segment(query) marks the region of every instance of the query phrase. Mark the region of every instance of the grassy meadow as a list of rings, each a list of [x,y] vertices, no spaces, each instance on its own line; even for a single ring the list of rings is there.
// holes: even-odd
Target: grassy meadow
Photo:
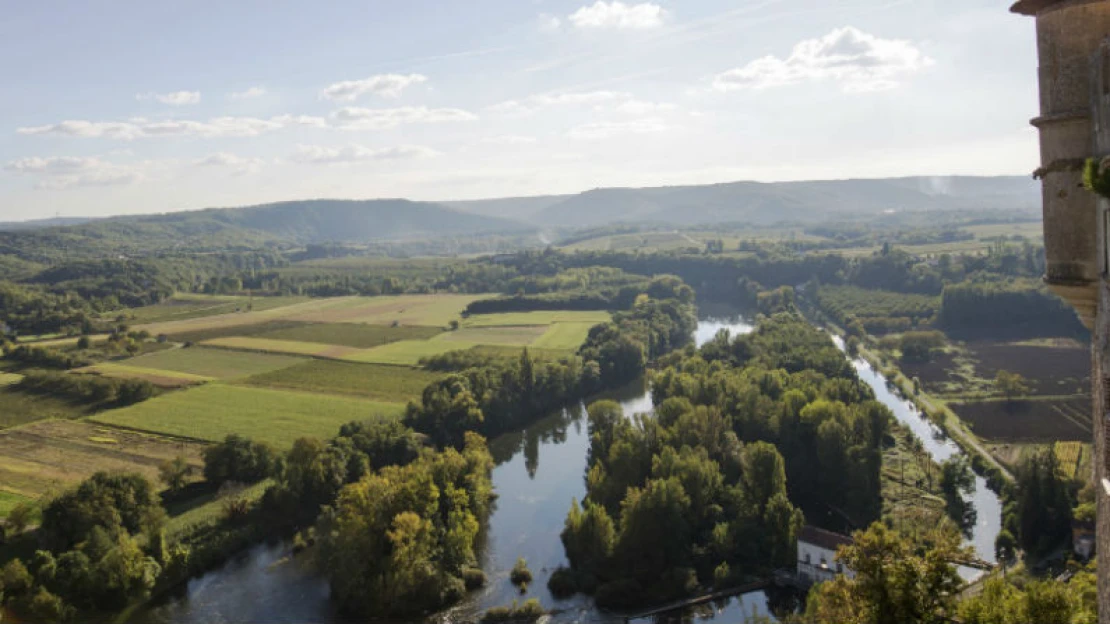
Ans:
[[[292,367],[253,376],[240,382],[252,386],[365,397],[379,401],[402,403],[419,398],[426,386],[442,377],[440,374],[408,367],[368,364],[323,360],[311,360]]]
[[[137,357],[127,361],[126,365],[145,369],[190,375],[213,379],[231,379],[263,373],[294,365],[304,361],[299,358],[198,347],[191,347],[166,351]]]
[[[232,385],[210,384],[163,395],[143,403],[97,415],[94,422],[137,430],[212,442],[220,441],[229,434],[235,433],[282,448],[288,448],[296,438],[308,436],[326,439],[335,435],[341,425],[351,421],[400,416],[405,404],[373,401],[350,397]]]

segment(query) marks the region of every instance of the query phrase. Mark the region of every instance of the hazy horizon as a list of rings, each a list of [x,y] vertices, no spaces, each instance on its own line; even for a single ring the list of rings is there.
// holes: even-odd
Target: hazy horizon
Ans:
[[[183,8],[128,1],[106,10],[74,5],[62,13],[37,4],[15,5],[0,20],[0,65],[16,98],[0,100],[0,201],[5,205],[0,221],[158,213],[326,197],[445,201],[569,194],[599,188],[943,175],[1026,175],[1038,165],[1036,134],[1027,121],[1037,113],[1035,40],[1032,20],[1007,13],[1008,2],[936,0],[867,0],[833,6],[811,0],[706,0],[630,2],[599,0],[490,0],[476,4],[347,2],[308,8],[294,4],[197,2]]]

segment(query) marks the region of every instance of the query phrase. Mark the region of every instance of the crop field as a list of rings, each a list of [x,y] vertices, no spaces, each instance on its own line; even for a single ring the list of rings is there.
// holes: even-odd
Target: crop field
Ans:
[[[916,378],[920,380],[925,390],[929,392],[943,393],[953,388],[952,384],[960,385],[963,380],[960,374],[959,365],[956,361],[954,352],[943,352],[935,355],[932,360],[927,362],[905,361],[899,362],[899,367],[907,377],[911,379]]]
[[[201,377],[207,379],[231,379],[263,373],[294,365],[304,361],[300,358],[258,353],[241,352],[200,347],[192,347],[172,350],[136,357],[124,362],[126,366],[155,371],[163,371]]]
[[[407,366],[417,366],[422,358],[438,355],[452,351],[466,349],[478,346],[474,343],[468,343],[460,341],[430,340],[426,341],[403,341],[392,343],[367,350],[361,350],[342,359],[353,362]]]
[[[968,354],[975,362],[976,375],[984,379],[993,380],[999,370],[1006,370],[1020,374],[1028,379],[1033,395],[1061,395],[1087,393],[1090,388],[1090,355],[1086,347],[1070,347],[1033,346],[992,342],[981,342],[968,344]]]
[[[235,350],[250,351],[271,354],[284,354],[337,359],[358,354],[361,350],[356,348],[325,344],[286,340],[278,340],[250,337],[226,337],[209,340],[202,343],[203,346]]]
[[[249,307],[254,311],[263,311],[307,301],[308,297],[256,297],[225,295],[178,294],[168,300],[159,304],[128,310],[131,324],[140,324],[181,320],[241,312]],[[117,313],[107,313],[106,318],[114,318]]]
[[[549,331],[549,327],[545,325],[535,326],[521,325],[505,326],[490,326],[468,327],[455,331],[447,332],[436,337],[432,342],[444,342],[465,343],[469,345],[477,344],[526,346],[531,344]]]
[[[529,326],[548,325],[554,323],[583,323],[596,324],[608,322],[611,318],[611,313],[604,311],[535,311],[533,312],[517,312],[473,315],[467,318],[464,324],[467,327],[508,326],[518,325]]]
[[[985,401],[965,403],[950,403],[949,407],[963,420],[971,425],[973,431],[977,436],[995,442],[1019,442],[1026,443],[1087,440],[1091,438],[1090,400],[1081,397],[1072,399],[1025,400],[1009,401]]]
[[[1079,476],[1079,469],[1083,462],[1084,444],[1077,442],[1056,442],[1054,446],[1054,451],[1061,471],[1069,477],[1074,478]]]
[[[386,402],[404,403],[410,400],[418,400],[426,386],[440,378],[440,374],[406,367],[355,363],[324,360],[311,360],[295,366],[250,377],[240,382],[252,386],[358,396]]]
[[[163,434],[208,441],[219,441],[233,432],[286,449],[299,437],[310,436],[326,439],[334,436],[341,425],[351,421],[400,416],[404,409],[403,403],[379,402],[355,398],[234,385],[211,384],[177,392],[169,393],[137,405],[98,414],[95,418],[96,422]]]
[[[325,308],[347,305],[360,299],[355,297],[341,297],[339,298],[312,299],[264,310],[257,309],[247,312],[234,312],[176,320],[162,321],[135,325],[132,329],[148,331],[152,335],[166,334],[172,338],[178,336],[200,331],[222,330],[233,327],[238,328],[286,319]]]
[[[215,378],[172,371],[151,369],[114,363],[102,363],[95,365],[72,370],[73,374],[90,374],[112,378],[145,380],[158,387],[169,389],[179,388],[210,382]]]
[[[559,322],[553,324],[537,339],[530,344],[538,348],[575,351],[585,341],[591,328],[598,323],[590,322]]]
[[[138,471],[157,484],[158,464],[182,455],[197,471],[202,467],[201,454],[203,445],[154,435],[121,430],[80,421],[49,420],[0,431],[0,483],[5,491],[32,498],[66,487],[83,479],[98,471]]]
[[[373,325],[349,323],[322,323],[320,324],[302,324],[292,327],[272,330],[254,334],[256,338],[317,343],[365,349],[403,340],[422,340],[432,338],[443,331],[438,327]]]
[[[490,297],[486,295],[435,294],[431,295],[409,295],[351,298],[340,301],[333,305],[289,316],[293,320],[320,323],[359,323],[389,325],[394,324],[445,327],[453,320],[459,320],[462,312],[472,301]]]
[[[5,387],[0,387],[0,428],[15,426],[46,419],[70,419],[77,418],[89,414],[89,408],[77,405],[57,397],[25,393],[10,385]]]

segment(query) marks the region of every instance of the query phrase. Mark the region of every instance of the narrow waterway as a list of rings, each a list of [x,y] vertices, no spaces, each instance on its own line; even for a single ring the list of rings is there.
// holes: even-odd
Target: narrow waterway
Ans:
[[[537,597],[545,607],[555,610],[553,622],[597,623],[624,622],[622,618],[598,610],[588,596],[557,600],[547,591],[547,581],[554,569],[566,563],[559,535],[571,500],[583,498],[588,436],[584,406],[576,406],[542,419],[524,430],[491,440],[490,448],[496,463],[492,477],[498,500],[486,528],[480,563],[489,580],[485,588],[468,596],[461,605],[429,618],[435,622],[475,621],[486,608]],[[257,546],[218,569],[194,579],[175,593],[136,613],[129,621],[138,624],[186,624],[248,622],[348,622],[331,605],[327,583],[299,559],[288,559],[286,546]],[[861,377],[902,422],[911,428],[938,462],[960,451],[953,443],[937,439],[938,432],[910,405],[893,393],[867,363],[854,361]],[[768,594],[755,592],[699,608],[689,619],[741,622],[753,614],[769,615]],[[972,539],[982,557],[991,560],[1000,517],[998,500],[979,478],[974,499],[980,518]],[[724,328],[736,335],[752,331],[752,325],[733,311],[710,308],[711,316],[700,321],[694,338],[699,346]],[[641,381],[602,397],[619,401],[627,414],[652,410],[652,403],[647,385]],[[536,579],[525,594],[520,594],[507,579],[518,556],[526,559]]]

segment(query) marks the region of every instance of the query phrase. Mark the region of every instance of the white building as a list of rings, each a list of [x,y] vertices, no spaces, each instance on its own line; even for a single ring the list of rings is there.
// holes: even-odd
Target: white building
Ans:
[[[845,574],[850,578],[854,577],[854,572],[835,560],[837,547],[854,543],[850,537],[807,525],[802,528],[797,537],[797,573],[799,580],[814,584],[833,579],[838,574]]]

